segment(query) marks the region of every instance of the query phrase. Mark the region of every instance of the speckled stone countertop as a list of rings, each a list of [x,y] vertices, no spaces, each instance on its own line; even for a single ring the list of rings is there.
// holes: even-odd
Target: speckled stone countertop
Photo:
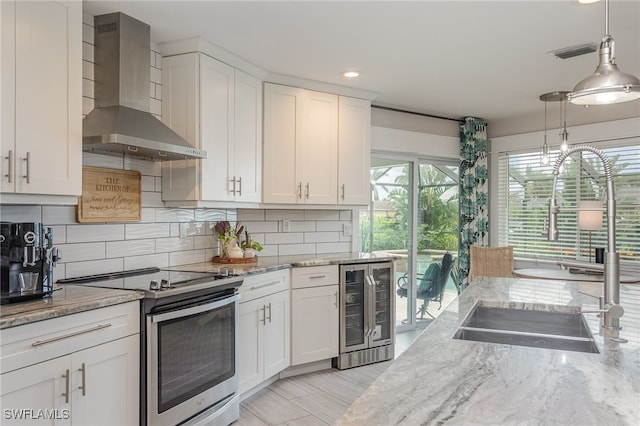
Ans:
[[[0,329],[8,328],[76,313],[100,308],[108,306],[143,299],[143,293],[136,291],[111,289],[74,285],[63,285],[60,290],[54,291],[53,296],[45,300],[39,300],[3,305],[0,309]]]
[[[342,416],[335,425],[489,425],[555,424],[560,425],[640,425],[640,285],[621,285],[621,305],[626,309],[621,321],[620,337],[628,339],[628,343],[616,343],[600,333],[597,314],[584,314],[601,353],[595,354],[451,339],[455,331],[466,315],[479,300],[495,302],[502,306],[511,306],[524,302],[529,306],[545,310],[545,305],[581,306],[585,309],[596,309],[598,301],[593,296],[602,292],[602,284],[529,279],[479,278],[442,312],[403,354],[399,356]]]
[[[63,289],[54,292],[52,297],[47,301],[41,300],[3,305],[0,309],[0,329],[16,326],[116,304],[134,300],[138,300],[144,297],[142,292],[127,290],[110,289],[79,285],[72,285],[66,284],[58,286]],[[376,261],[385,261],[394,259],[394,255],[355,253],[343,253],[314,256],[305,255],[272,257],[258,257],[258,261],[254,263],[234,264],[224,264],[209,262],[177,266],[173,269],[180,269],[196,271],[215,271],[221,268],[233,268],[234,272],[239,275],[259,274],[275,270],[297,267],[353,263],[362,263]]]
[[[397,258],[393,254],[377,253],[372,254],[366,253],[353,252],[351,253],[342,253],[310,256],[310,255],[259,257],[256,263],[223,264],[210,262],[186,265],[181,266],[180,268],[199,271],[212,271],[222,268],[233,268],[234,272],[239,275],[263,273],[275,270],[296,267],[302,267],[332,265],[378,262],[389,261]]]

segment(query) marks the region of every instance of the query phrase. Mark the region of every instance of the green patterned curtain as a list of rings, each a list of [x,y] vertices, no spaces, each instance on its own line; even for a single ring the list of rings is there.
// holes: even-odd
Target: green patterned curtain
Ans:
[[[489,205],[488,192],[488,145],[486,127],[486,121],[482,119],[467,116],[460,125],[460,146],[461,160],[459,172],[460,182],[459,252],[458,271],[461,289],[469,285],[467,280],[470,262],[469,246],[473,244],[484,246],[488,246],[488,209]]]

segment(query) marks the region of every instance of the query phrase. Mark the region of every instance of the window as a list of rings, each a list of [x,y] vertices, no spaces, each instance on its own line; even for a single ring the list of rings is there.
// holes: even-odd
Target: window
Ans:
[[[540,166],[540,151],[500,153],[498,160],[498,215],[499,245],[514,245],[514,253],[520,257],[551,260],[568,259],[589,260],[589,238],[592,238],[592,247],[607,247],[606,198],[606,182],[603,164],[595,154],[585,151],[575,153],[565,160],[557,184],[556,193],[560,212],[558,216],[559,241],[548,241],[543,231],[546,227],[548,219],[548,207],[553,181],[552,170],[557,152],[553,153],[550,165]],[[640,138],[631,138],[623,140],[607,141],[588,144],[602,149],[611,161],[616,203],[616,243],[622,265],[640,267]],[[577,205],[580,200],[593,200],[602,201],[605,208],[602,230],[593,231],[579,230],[577,224]]]

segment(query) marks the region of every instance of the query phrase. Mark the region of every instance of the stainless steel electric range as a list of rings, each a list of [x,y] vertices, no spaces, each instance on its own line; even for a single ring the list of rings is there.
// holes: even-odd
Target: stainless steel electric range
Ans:
[[[146,268],[109,274],[102,274],[59,280],[58,283],[136,290],[144,290],[145,296],[141,305],[141,394],[141,425],[228,425],[239,418],[238,373],[238,289],[242,283],[242,278],[234,275],[231,269],[222,269],[216,272],[200,272],[176,269]]]

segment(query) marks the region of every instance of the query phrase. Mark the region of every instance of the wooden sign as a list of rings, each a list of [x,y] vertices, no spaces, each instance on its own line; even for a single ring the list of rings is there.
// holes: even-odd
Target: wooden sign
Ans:
[[[141,172],[93,167],[83,167],[82,188],[82,195],[79,199],[78,206],[78,222],[128,222],[139,221],[141,217]]]

